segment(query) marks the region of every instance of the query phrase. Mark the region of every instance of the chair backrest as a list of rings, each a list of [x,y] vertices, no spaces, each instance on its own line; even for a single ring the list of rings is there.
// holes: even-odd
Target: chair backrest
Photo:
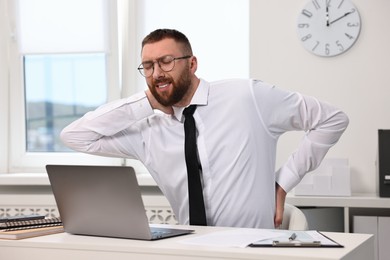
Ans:
[[[281,229],[292,230],[306,230],[308,229],[308,225],[307,220],[303,212],[298,208],[290,204],[285,203],[283,219],[282,225],[280,227]]]

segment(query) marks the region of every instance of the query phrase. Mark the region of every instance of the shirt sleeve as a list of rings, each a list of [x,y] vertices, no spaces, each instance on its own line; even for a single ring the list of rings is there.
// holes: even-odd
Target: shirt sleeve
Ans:
[[[114,101],[101,106],[94,111],[88,112],[81,118],[75,121],[63,129],[60,135],[62,142],[69,147],[74,150],[81,152],[105,156],[132,158],[139,158],[143,146],[141,132],[134,127],[135,123],[153,114],[154,113],[147,98],[145,93],[140,93],[127,98]]]
[[[290,155],[287,161],[276,173],[276,181],[287,193],[298,184],[307,172],[314,170],[318,167],[328,151],[332,146],[336,144],[348,125],[349,120],[346,114],[339,109],[329,104],[320,101],[313,97],[305,96],[295,92],[286,91],[264,83],[255,81],[253,88],[259,115],[270,135],[277,139],[282,134],[288,131],[295,131],[299,130],[305,132],[303,139],[299,142],[298,146],[294,153]]]

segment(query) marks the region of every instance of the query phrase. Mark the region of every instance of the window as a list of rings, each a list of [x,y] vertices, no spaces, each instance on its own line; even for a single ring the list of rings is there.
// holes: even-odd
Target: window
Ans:
[[[59,133],[66,125],[114,97],[118,98],[120,94],[119,82],[117,70],[118,58],[116,30],[117,32],[116,1],[102,0],[19,0],[14,2],[8,1],[15,13],[15,43],[12,47],[11,84],[10,96],[15,102],[10,103],[12,115],[10,119],[12,136],[10,145],[11,157],[10,171],[31,171],[35,169],[42,169],[47,163],[84,163],[121,164],[121,159],[104,159],[75,153],[63,145],[59,139]]]
[[[106,92],[107,87],[105,54],[108,50],[108,36],[105,22],[108,16],[106,1],[85,0],[81,1],[73,0],[69,1],[57,0],[19,0],[18,11],[18,24],[19,46],[23,59],[26,129],[26,152],[55,152],[67,150],[58,139],[58,135],[62,128],[87,111],[93,109],[107,101]]]
[[[2,140],[7,140],[6,148],[0,150],[0,161],[9,166],[0,166],[0,171],[15,172],[42,172],[47,163],[93,164],[122,164],[123,160],[116,158],[105,158],[76,153],[63,146],[58,138],[59,133],[64,126],[87,112],[108,101],[127,96],[146,88],[145,80],[136,70],[140,62],[141,41],[146,34],[158,28],[175,28],[186,34],[191,42],[199,63],[197,75],[209,81],[237,77],[249,77],[249,0],[201,0],[197,1],[181,0],[82,0],[8,0],[0,2],[0,40],[5,38],[7,45],[0,41],[0,59],[0,65],[6,64],[7,70],[0,71],[0,82],[10,87],[0,93],[9,98],[0,97],[7,112],[2,114],[1,122],[7,124],[9,128],[0,131]],[[133,165],[142,173],[146,170],[138,163],[129,159],[126,163]]]
[[[96,108],[107,101],[106,60],[104,54],[50,54],[46,55],[24,55],[24,74],[26,117],[26,152],[65,152],[70,150],[61,143],[59,139],[59,133],[64,127],[82,116],[87,112]]]

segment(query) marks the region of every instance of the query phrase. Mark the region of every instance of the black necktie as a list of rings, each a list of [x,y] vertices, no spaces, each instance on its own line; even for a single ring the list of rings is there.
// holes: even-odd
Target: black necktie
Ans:
[[[192,105],[184,109],[183,113],[185,117],[184,125],[185,137],[185,157],[186,161],[188,182],[189,202],[189,219],[191,225],[207,225],[205,211],[203,195],[201,182],[200,178],[200,174],[201,166],[198,158],[196,130],[195,119],[194,121],[193,115],[196,109],[196,105]]]

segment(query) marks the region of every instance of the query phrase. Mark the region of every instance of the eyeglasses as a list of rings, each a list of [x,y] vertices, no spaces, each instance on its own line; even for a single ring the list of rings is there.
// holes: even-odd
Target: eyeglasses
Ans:
[[[154,70],[154,64],[157,63],[161,70],[165,72],[169,72],[173,70],[175,66],[175,61],[178,60],[191,58],[192,56],[189,55],[175,58],[175,57],[168,55],[155,60],[156,61],[146,61],[140,64],[138,68],[138,70],[142,76],[146,77],[150,77],[153,74]]]

